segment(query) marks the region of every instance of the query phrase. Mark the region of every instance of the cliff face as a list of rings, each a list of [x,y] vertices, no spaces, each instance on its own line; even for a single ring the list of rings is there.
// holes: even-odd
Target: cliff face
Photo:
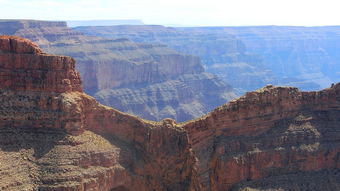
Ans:
[[[171,78],[186,74],[195,74],[202,73],[204,70],[198,58],[188,55],[181,54],[163,45],[151,44],[137,44],[127,39],[103,39],[101,40],[89,40],[78,43],[64,44],[47,48],[48,51],[58,54],[65,54],[73,57],[80,62],[79,70],[85,80],[85,91],[93,94],[100,90],[111,89],[133,84],[151,84],[165,81]]]
[[[294,88],[288,88],[268,86],[255,92],[251,92],[240,98],[218,108],[203,118],[184,124],[183,127],[188,131],[189,139],[198,158],[200,180],[207,190],[245,190],[250,188],[279,190],[278,185],[284,185],[283,190],[295,189],[299,190],[303,189],[318,190],[315,184],[306,185],[304,181],[295,180],[291,185],[287,182],[283,183],[282,179],[297,176],[306,177],[310,176],[310,181],[323,174],[318,171],[327,169],[331,171],[330,175],[324,172],[325,176],[323,184],[327,186],[327,180],[339,179],[336,172],[340,165],[339,154],[339,135],[338,131],[340,111],[340,83],[330,88],[319,92],[301,92]],[[331,181],[329,188],[333,188],[339,184]]]
[[[105,92],[106,96],[101,96],[100,102],[119,109],[122,111],[144,117],[147,119],[160,121],[165,116],[170,116],[179,121],[189,120],[199,116],[235,97],[233,90],[230,85],[222,82],[217,77],[210,74],[207,79],[201,60],[197,57],[180,53],[164,45],[157,43],[136,43],[125,38],[111,39],[84,35],[67,27],[65,22],[57,22],[22,20],[0,20],[0,34],[8,34],[20,36],[31,39],[42,47],[49,53],[61,55],[65,55],[73,57],[78,63],[76,67],[82,77],[85,92],[91,95],[102,94],[99,92]],[[140,102],[138,107],[132,106],[135,100],[144,100],[143,94],[137,92],[145,92],[146,89],[153,89],[154,86],[163,86],[161,90],[175,90],[179,88],[172,81],[180,81],[183,85],[191,83],[193,77],[203,88],[191,88],[189,102],[178,99],[177,95],[172,96],[173,103],[179,103],[172,105],[167,105],[168,102],[166,97],[158,96],[153,96],[153,100]],[[133,97],[122,96],[113,92],[120,91],[125,88],[132,89],[136,92]],[[213,84],[216,89],[210,89],[209,95],[212,97],[217,97],[216,101],[210,102],[202,102],[202,100],[209,100],[211,97],[204,97],[205,93],[204,90],[209,89],[208,84]],[[183,108],[182,106],[190,103],[198,106],[194,108],[187,107]],[[107,95],[108,92],[112,92],[112,95]],[[160,94],[168,94],[165,92],[160,92]],[[189,79],[185,83],[183,79]],[[172,109],[163,109],[164,108],[174,108]],[[158,111],[163,110],[161,114]]]
[[[206,67],[206,71],[217,75],[226,82],[230,84],[241,93],[259,88],[267,84],[275,84],[277,80],[270,71],[266,68],[264,66],[260,55],[250,54],[247,52],[247,48],[244,43],[232,35],[208,31],[204,30],[204,28],[193,28],[192,30],[185,28],[177,28],[149,25],[143,25],[139,26],[103,26],[95,27],[91,26],[87,27],[78,27],[74,29],[89,35],[110,38],[128,38],[136,42],[149,42],[165,44],[179,52],[197,56],[202,60],[202,64]]]
[[[104,90],[97,92],[94,96],[98,101],[105,105],[113,105],[116,109],[137,115],[144,118],[158,121],[159,119],[170,118],[177,119],[177,121],[183,121],[204,115],[226,100],[232,99],[236,95],[232,92],[232,88],[225,85],[223,81],[208,73],[202,73],[198,74],[189,74],[180,76],[180,77],[147,86],[137,87],[125,87],[108,90]]]
[[[165,120],[159,123],[146,121],[117,111],[99,104],[92,98],[82,92],[79,75],[75,70],[75,61],[70,57],[47,55],[29,41],[16,37],[0,36],[0,59],[1,83],[0,89],[1,95],[0,132],[1,136],[0,145],[0,186],[1,190],[126,190],[199,190],[194,166],[195,159],[188,143],[187,135],[183,129],[178,128],[172,120]]]
[[[81,116],[66,110],[64,114],[58,111],[64,110],[67,105],[66,102],[61,102],[62,97],[56,95],[58,94],[76,91],[77,92],[82,92],[79,73],[75,71],[75,63],[73,59],[69,57],[56,57],[45,54],[35,45],[32,42],[15,37],[1,36],[0,43],[1,48],[0,52],[1,74],[0,72],[2,103],[2,117],[1,125],[5,127],[15,125],[24,127],[28,124],[44,127],[66,128],[72,130],[74,125],[79,121]],[[41,108],[36,109],[37,105]],[[74,130],[79,132],[79,129]]]

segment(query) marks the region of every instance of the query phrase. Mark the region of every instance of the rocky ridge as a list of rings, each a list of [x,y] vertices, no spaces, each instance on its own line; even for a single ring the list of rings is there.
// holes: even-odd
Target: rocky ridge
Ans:
[[[284,176],[288,177],[292,174],[303,172],[316,172],[322,170],[336,170],[340,166],[339,153],[339,141],[340,87],[339,83],[330,88],[317,92],[301,92],[296,88],[267,86],[254,92],[250,92],[238,99],[232,101],[216,109],[208,115],[196,120],[185,123],[182,127],[188,131],[189,140],[198,159],[200,181],[206,187],[202,190],[224,190],[235,189],[236,185],[245,183],[249,189],[254,188],[252,184],[259,180],[263,181],[262,185],[266,185],[268,189],[278,190],[275,184],[275,179]],[[306,189],[303,181],[294,188],[300,190]],[[271,184],[266,183],[266,177],[271,177]],[[288,185],[285,186],[287,190],[293,189]],[[315,186],[309,190],[317,190]],[[322,184],[327,185],[327,180]]]
[[[83,93],[80,87],[80,81],[74,66],[74,60],[68,57],[48,55],[26,40],[16,37],[0,36],[0,68],[2,79],[27,79],[25,88],[11,84],[0,87],[1,96],[0,117],[0,190],[143,190],[314,190],[338,190],[339,185],[340,151],[339,117],[340,111],[340,83],[318,92],[301,92],[296,88],[267,86],[254,92],[250,92],[243,96],[217,108],[209,114],[197,119],[178,124],[173,119],[166,119],[160,122],[147,121],[99,104],[91,97]],[[39,71],[49,71],[54,78],[41,78]],[[63,67],[63,75],[55,75]]]

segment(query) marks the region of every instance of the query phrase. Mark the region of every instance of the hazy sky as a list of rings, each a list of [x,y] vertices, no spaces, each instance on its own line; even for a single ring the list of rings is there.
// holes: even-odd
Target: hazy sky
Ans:
[[[340,0],[0,0],[0,19],[28,19],[51,20],[67,20],[120,19],[140,19],[149,24],[170,24],[193,25],[299,25],[340,25]]]

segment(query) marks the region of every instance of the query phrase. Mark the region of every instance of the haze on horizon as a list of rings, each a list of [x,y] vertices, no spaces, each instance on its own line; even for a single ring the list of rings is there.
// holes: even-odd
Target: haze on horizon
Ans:
[[[281,0],[279,1],[271,0],[173,0],[89,0],[0,0],[0,19],[25,19],[48,20],[109,20],[132,19],[139,19],[148,24],[176,25],[195,26],[232,26],[255,25],[292,25],[311,26],[340,25],[340,12],[338,8],[340,4],[339,0]]]

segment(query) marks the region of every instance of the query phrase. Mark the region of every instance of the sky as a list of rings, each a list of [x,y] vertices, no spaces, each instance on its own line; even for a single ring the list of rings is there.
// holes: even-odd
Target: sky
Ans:
[[[129,19],[139,19],[148,24],[178,25],[197,26],[232,26],[255,25],[298,25],[309,26],[340,25],[340,0],[0,0],[0,19],[26,19],[49,20],[106,20]]]

